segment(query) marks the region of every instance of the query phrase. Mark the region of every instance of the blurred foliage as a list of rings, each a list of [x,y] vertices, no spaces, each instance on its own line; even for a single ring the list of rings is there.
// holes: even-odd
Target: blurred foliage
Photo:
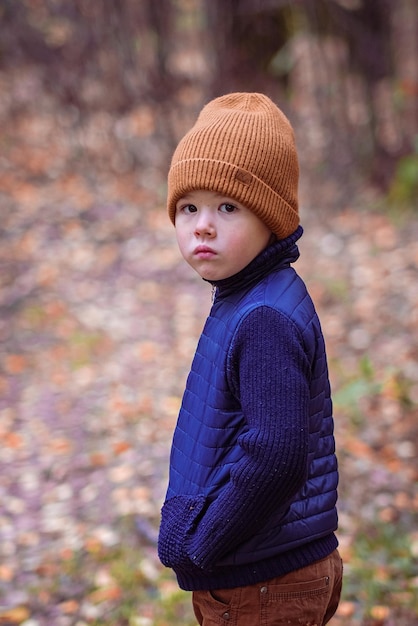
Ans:
[[[76,0],[70,3],[63,0],[3,0],[0,6],[2,33],[0,45],[2,66],[30,63],[41,71],[45,87],[57,94],[65,105],[73,105],[82,109],[101,109],[120,112],[133,106],[139,98],[143,100],[158,99],[167,90],[170,77],[167,71],[166,29],[172,18],[172,3],[168,0],[145,0],[140,3],[130,0],[121,3],[113,0],[101,0],[93,3],[88,0]]]
[[[47,614],[53,616],[52,606],[56,606],[69,619],[78,619],[77,624],[89,624],[93,626],[195,626],[190,593],[180,590],[172,572],[155,563],[149,548],[135,539],[134,520],[131,516],[120,519],[119,527],[123,529],[121,542],[113,546],[106,545],[92,538],[87,539],[84,549],[76,551],[68,550],[61,555],[51,556],[42,563],[40,585],[32,587],[28,606],[14,609],[9,615],[11,626],[43,606]],[[358,528],[349,561],[345,563],[344,585],[340,610],[332,624],[379,626],[389,625],[410,626],[417,623],[415,618],[418,613],[418,598],[415,585],[418,574],[416,558],[418,537],[411,532],[410,526],[403,520],[396,524],[379,522]]]
[[[224,91],[243,90],[263,90],[284,104],[296,119],[308,125],[305,136],[308,143],[312,122],[319,123],[320,136],[310,147],[327,166],[323,174],[337,176],[343,185],[357,176],[368,178],[385,190],[390,189],[395,202],[414,199],[414,185],[410,182],[416,172],[416,162],[411,156],[418,132],[418,81],[416,0],[376,0],[369,2],[358,0],[272,0],[261,3],[257,0],[151,0],[118,2],[114,0],[76,0],[70,3],[60,0],[2,0],[0,7],[1,30],[0,61],[3,67],[36,66],[46,88],[60,98],[64,106],[71,106],[84,114],[96,110],[125,113],[140,104],[150,103],[158,109],[162,140],[174,143],[179,133],[178,119],[184,109],[197,111],[205,100]]]
[[[401,158],[397,163],[394,176],[389,191],[389,200],[391,205],[400,206],[410,205],[412,204],[417,205],[418,191],[418,154],[412,154]]]
[[[385,407],[395,400],[399,407],[398,421],[390,429],[392,437],[397,429],[403,430],[409,418],[416,414],[416,404],[411,396],[412,386],[402,373],[389,369],[384,373],[377,371],[371,357],[366,355],[359,359],[357,371],[344,376],[344,363],[340,363],[342,379],[333,397],[334,408],[339,421],[340,435],[344,432],[339,458],[342,471],[340,489],[340,535],[343,536],[354,520],[350,543],[340,546],[344,562],[344,583],[341,603],[337,614],[336,625],[390,626],[394,624],[408,626],[417,624],[418,613],[417,568],[418,538],[413,502],[415,498],[413,483],[410,491],[402,487],[397,494],[390,493],[392,488],[397,483],[396,474],[399,461],[403,455],[414,454],[413,449],[402,450],[402,444],[394,445],[385,433],[378,437],[376,431],[376,420],[382,419]],[[353,505],[357,508],[358,516],[349,522],[346,504],[349,498],[354,498]]]
[[[374,624],[378,623],[379,616],[382,624],[389,623],[389,619],[398,619],[398,623],[415,623],[414,615],[418,614],[418,596],[416,588],[418,569],[416,560],[417,538],[412,535],[410,525],[406,519],[396,523],[378,522],[363,528],[357,534],[352,557],[346,571],[344,586],[344,602],[353,602],[353,612],[356,618]]]
[[[37,610],[54,619],[53,607],[74,624],[88,624],[92,626],[195,626],[190,593],[179,590],[173,573],[156,563],[149,546],[140,542],[135,532],[135,520],[131,515],[119,519],[118,529],[121,533],[121,542],[114,545],[106,544],[94,537],[88,537],[82,550],[67,550],[60,554],[50,554],[39,567],[39,583],[32,585],[27,606],[20,606],[0,615],[0,620],[6,615],[10,625],[21,623],[30,625],[29,615]],[[405,518],[395,524],[378,521],[368,526],[360,526],[356,534],[350,559],[346,563],[341,608],[332,624],[376,626],[392,625],[411,626],[417,623],[415,618],[418,613],[418,596],[416,592],[418,538]]]
[[[359,360],[358,372],[353,373],[343,381],[333,395],[333,403],[336,411],[345,411],[349,416],[352,424],[357,426],[362,424],[365,418],[364,412],[362,408],[362,400],[375,398],[380,394],[383,388],[383,381],[377,380],[371,360],[366,356]]]
[[[123,0],[0,0],[0,119],[2,123],[0,289],[2,312],[0,366],[1,415],[0,614],[0,624],[103,626],[193,626],[189,594],[179,591],[173,575],[158,564],[154,543],[138,531],[138,520],[148,521],[155,533],[163,490],[169,442],[188,365],[211,295],[184,273],[164,209],[165,167],[172,145],[207,98],[232,89],[261,89],[273,97],[294,121],[307,190],[301,260],[326,332],[332,374],[341,472],[339,538],[346,568],[343,600],[332,626],[410,626],[418,624],[417,574],[417,415],[416,272],[418,224],[413,215],[401,224],[384,212],[368,211],[376,196],[370,181],[379,182],[395,212],[417,204],[417,107],[416,0],[298,0]]]
[[[337,177],[344,187],[359,174],[385,190],[390,187],[399,159],[411,152],[413,142],[418,135],[418,65],[416,52],[417,26],[414,16],[416,1],[403,0],[395,5],[388,0],[361,1],[315,0],[259,2],[255,0],[235,0],[228,4],[220,0],[204,0],[210,28],[215,35],[215,44],[211,50],[213,61],[212,87],[215,93],[223,92],[225,83],[233,90],[259,89],[268,91],[277,99],[286,101],[291,116],[300,105],[296,118],[299,126],[302,119],[307,121],[303,140],[308,139],[313,125],[319,123],[321,136],[314,147],[319,155],[324,149],[325,175]]]
[[[54,618],[71,620],[71,624],[87,624],[94,626],[195,626],[189,594],[179,590],[172,572],[155,563],[153,551],[139,540],[135,530],[135,520],[133,516],[120,517],[115,527],[120,532],[122,541],[116,544],[100,540],[95,536],[86,537],[84,548],[77,550],[68,549],[59,554],[51,554],[44,559],[39,567],[39,582],[31,584],[26,606],[15,607],[6,613],[0,612],[0,624],[30,624],[29,615],[34,612],[41,613],[54,624]]]

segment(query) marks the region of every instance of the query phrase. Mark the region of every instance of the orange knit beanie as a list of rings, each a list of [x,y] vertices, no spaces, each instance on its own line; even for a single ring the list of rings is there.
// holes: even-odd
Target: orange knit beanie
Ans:
[[[252,211],[282,240],[295,231],[299,223],[298,206],[298,160],[293,131],[289,121],[281,111],[267,96],[257,93],[233,93],[212,100],[202,110],[195,124],[179,143],[173,155],[168,177],[168,210],[170,218],[174,224],[177,201],[188,192],[200,189],[214,191],[239,202]]]

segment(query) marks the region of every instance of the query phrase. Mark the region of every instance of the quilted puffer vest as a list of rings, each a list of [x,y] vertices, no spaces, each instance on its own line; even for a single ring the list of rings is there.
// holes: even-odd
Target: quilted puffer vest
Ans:
[[[311,367],[309,416],[309,452],[306,482],[293,501],[277,512],[257,534],[219,562],[219,568],[241,566],[271,558],[332,535],[338,526],[336,508],[338,476],[333,430],[332,407],[324,341],[317,315],[304,283],[288,263],[284,262],[257,282],[238,289],[219,290],[199,341],[188,379],[173,440],[170,465],[170,477],[166,501],[187,496],[192,503],[194,498],[209,505],[228,482],[231,466],[239,460],[243,452],[235,441],[247,429],[239,404],[232,392],[230,353],[234,336],[242,320],[258,306],[268,306],[279,311],[293,322],[299,330],[305,352]],[[180,573],[179,582],[184,589],[204,588],[204,582],[193,585],[189,580],[182,586]],[[334,538],[333,549],[338,544]]]

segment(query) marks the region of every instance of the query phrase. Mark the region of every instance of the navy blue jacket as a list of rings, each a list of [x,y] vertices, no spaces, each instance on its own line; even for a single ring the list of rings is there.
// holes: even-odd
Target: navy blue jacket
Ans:
[[[230,278],[217,282],[214,302],[198,344],[187,383],[173,441],[170,464],[170,479],[162,515],[159,538],[159,555],[162,563],[175,570],[180,587],[189,590],[225,588],[252,584],[279,576],[309,564],[330,554],[338,545],[334,532],[337,527],[336,505],[338,476],[333,433],[332,406],[324,341],[318,317],[303,282],[290,265],[300,255],[295,243],[303,231],[300,226],[293,235],[268,247],[242,271]]]

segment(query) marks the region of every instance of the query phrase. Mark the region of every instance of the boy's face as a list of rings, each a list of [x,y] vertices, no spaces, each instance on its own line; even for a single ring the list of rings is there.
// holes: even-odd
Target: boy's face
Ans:
[[[272,233],[264,223],[253,213],[241,204],[216,192],[200,190],[190,192],[178,201],[176,205],[175,227],[178,244],[183,257],[201,277],[211,281],[221,280],[237,273],[250,263],[269,243]]]

